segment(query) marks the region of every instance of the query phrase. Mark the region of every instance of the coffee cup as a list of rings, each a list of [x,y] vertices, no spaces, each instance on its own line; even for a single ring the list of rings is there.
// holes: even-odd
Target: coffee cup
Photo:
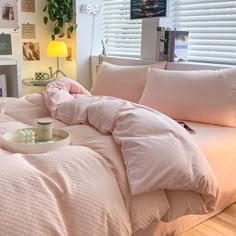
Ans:
[[[35,72],[35,80],[48,80],[50,77],[48,73],[42,72]]]

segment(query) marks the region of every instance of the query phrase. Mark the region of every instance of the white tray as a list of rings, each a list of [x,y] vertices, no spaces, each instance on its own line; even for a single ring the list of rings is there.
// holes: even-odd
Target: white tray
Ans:
[[[42,142],[38,142],[37,144],[37,136],[38,128],[29,128],[25,129],[21,129],[14,131],[10,131],[6,133],[2,136],[3,146],[6,150],[17,153],[31,154],[35,154],[44,153],[60,147],[66,146],[70,144],[70,136],[68,132],[64,130],[60,129],[57,129],[53,128],[53,136],[52,141]],[[34,131],[35,133],[36,140],[36,144],[29,144],[19,143],[18,140],[19,135],[21,130],[30,130],[30,129]]]

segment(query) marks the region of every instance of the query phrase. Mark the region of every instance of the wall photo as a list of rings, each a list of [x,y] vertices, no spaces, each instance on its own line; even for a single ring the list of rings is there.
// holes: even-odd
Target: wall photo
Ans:
[[[0,0],[0,28],[17,28],[18,26],[18,21],[17,6],[17,2],[13,0],[4,0],[6,1]]]
[[[12,55],[12,48],[11,35],[9,34],[0,34],[0,55]]]
[[[35,0],[21,0],[21,11],[24,12],[30,12],[35,13]]]
[[[2,20],[14,20],[14,8],[11,6],[2,6]]]
[[[147,18],[154,17],[161,17],[166,16],[167,0],[131,0],[131,16],[130,14],[131,19]]]
[[[26,61],[39,61],[40,59],[40,47],[38,42],[24,42],[22,46],[23,52],[23,60]]]

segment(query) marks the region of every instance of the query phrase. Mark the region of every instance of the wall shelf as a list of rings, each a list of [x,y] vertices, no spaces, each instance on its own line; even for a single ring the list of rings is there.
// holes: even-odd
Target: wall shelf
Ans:
[[[7,97],[18,97],[22,96],[22,86],[20,74],[19,69],[19,65],[17,60],[5,58],[0,58],[0,74],[5,74],[6,76],[6,77]]]

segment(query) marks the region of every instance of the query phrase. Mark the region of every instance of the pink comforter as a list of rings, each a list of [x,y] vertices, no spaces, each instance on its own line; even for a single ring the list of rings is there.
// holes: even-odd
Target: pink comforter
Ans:
[[[51,84],[45,97],[47,105],[51,108],[55,117],[59,117],[62,122],[52,118],[55,126],[66,129],[70,132],[72,146],[55,150],[44,154],[14,154],[1,149],[0,154],[1,197],[0,205],[4,206],[0,212],[0,226],[2,235],[58,235],[121,236],[130,235],[139,229],[148,227],[153,221],[169,221],[187,214],[203,214],[213,209],[217,195],[217,185],[207,162],[204,157],[192,141],[190,136],[178,125],[173,121],[161,114],[145,108],[119,100],[78,95],[71,95],[71,90],[64,86],[65,79],[55,84]],[[35,126],[37,119],[50,116],[41,95],[31,95],[18,99],[12,98],[0,99],[0,133],[24,127]],[[143,133],[145,125],[149,133]],[[126,122],[132,122],[128,127]],[[67,101],[63,102],[66,94]],[[148,117],[150,124],[146,122]],[[164,153],[169,151],[170,155]]]
[[[50,85],[45,95],[45,101],[49,109],[54,117],[70,125],[83,124],[90,124],[102,133],[111,133],[116,143],[121,146],[121,151],[123,156],[130,189],[133,196],[158,190],[165,191],[162,189],[173,190],[186,190],[198,193],[195,203],[197,202],[198,208],[193,211],[191,207],[185,213],[189,214],[192,213],[199,214],[206,213],[214,209],[218,192],[218,185],[207,160],[187,132],[173,120],[164,115],[146,107],[109,97],[79,96],[75,99],[69,96],[64,91],[62,96],[60,96],[60,102],[55,103],[55,95],[62,94],[59,88],[67,79],[62,79]],[[171,220],[181,215],[175,214],[168,214],[162,219]],[[163,203],[168,209],[168,197],[163,193]],[[55,88],[59,91],[55,94]]]

